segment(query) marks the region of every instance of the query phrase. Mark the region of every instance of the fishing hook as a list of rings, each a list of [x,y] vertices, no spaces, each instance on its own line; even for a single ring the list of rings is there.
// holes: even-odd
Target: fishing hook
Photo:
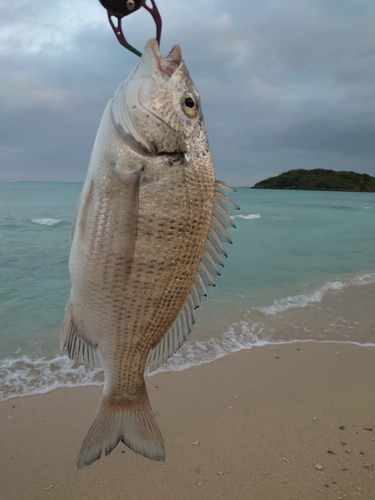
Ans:
[[[127,41],[123,33],[121,22],[122,18],[134,12],[143,7],[152,15],[156,26],[156,38],[160,46],[162,23],[161,17],[156,5],[155,0],[150,0],[152,5],[151,7],[147,5],[147,0],[100,0],[100,2],[107,11],[109,22],[120,44],[141,58],[141,53],[131,45]]]

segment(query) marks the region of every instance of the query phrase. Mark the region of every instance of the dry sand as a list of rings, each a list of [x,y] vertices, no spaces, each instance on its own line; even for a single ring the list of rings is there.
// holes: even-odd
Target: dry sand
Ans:
[[[45,395],[13,399],[0,404],[0,500],[47,499],[86,500],[139,499],[145,500],[212,499],[300,500],[361,498],[375,500],[375,350],[351,345],[311,343],[297,343],[277,347],[269,346],[239,352],[212,363],[177,373],[161,374],[147,378],[151,401],[165,439],[167,457],[165,463],[157,463],[137,455],[120,443],[111,455],[80,471],[76,467],[76,454],[93,415],[101,392],[99,387],[61,389]]]

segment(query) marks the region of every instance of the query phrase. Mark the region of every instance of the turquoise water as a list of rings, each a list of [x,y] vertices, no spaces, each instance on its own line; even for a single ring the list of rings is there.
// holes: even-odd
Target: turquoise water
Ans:
[[[47,336],[51,329],[57,328],[60,323],[69,288],[68,263],[71,222],[75,204],[81,188],[81,184],[61,183],[0,183],[0,281],[1,285],[0,296],[0,316],[2,320],[0,336],[0,352],[6,356],[12,356],[17,348],[29,346],[41,344],[41,335],[43,330]]]
[[[257,303],[264,290],[292,287],[301,283],[318,284],[334,276],[366,270],[371,271],[375,270],[375,194],[325,192],[240,189],[234,197],[242,209],[240,215],[234,215],[238,231],[232,233],[235,244],[230,250],[230,258],[227,263],[226,281],[229,277],[233,287],[235,282],[237,293],[243,293],[253,302]]]
[[[235,245],[227,247],[229,257],[225,262],[226,266],[197,315],[197,324],[188,342],[163,369],[180,370],[192,365],[210,361],[227,353],[264,343],[314,340],[371,343],[375,340],[374,304],[375,276],[375,193],[359,193],[253,190],[242,188],[231,196],[241,207],[241,211],[232,214],[238,229],[230,232]],[[0,183],[0,345],[0,400],[17,395],[48,391],[56,387],[101,383],[101,372],[75,364],[59,353],[59,332],[70,287],[68,272],[69,243],[71,223],[81,184],[67,183],[19,183]]]

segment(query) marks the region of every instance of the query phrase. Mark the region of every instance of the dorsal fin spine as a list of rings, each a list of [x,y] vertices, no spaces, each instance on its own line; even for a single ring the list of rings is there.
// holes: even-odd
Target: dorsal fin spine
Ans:
[[[200,305],[200,297],[197,289],[195,283],[194,283],[192,287],[190,296],[191,296],[194,307],[194,309],[198,308]]]
[[[205,251],[203,258],[203,260],[207,268],[212,275],[216,275],[220,276],[221,275],[215,262],[212,258],[208,251]]]
[[[187,313],[189,316],[189,322],[191,325],[191,329],[195,322],[194,309],[195,309],[192,297],[189,294],[187,301],[188,302]]]
[[[231,187],[225,183],[221,181],[217,180],[215,182],[215,190],[219,189],[226,190],[232,192],[237,192],[237,190],[236,189]]]
[[[218,235],[216,233],[214,229],[212,229],[209,234],[208,237],[209,240],[220,254],[224,255],[227,258],[228,255],[222,242]]]
[[[232,219],[223,207],[221,207],[218,203],[214,203],[214,214],[221,222],[225,227],[230,227],[236,228],[235,224]]]
[[[227,241],[228,242],[232,244],[233,243],[223,224],[221,222],[216,216],[214,213],[211,220],[214,229],[221,240],[223,242]]]
[[[215,286],[212,277],[211,273],[209,271],[203,261],[201,261],[199,268],[199,272],[206,286],[208,285],[211,286]]]
[[[233,209],[240,210],[240,207],[234,202],[229,198],[222,193],[221,191],[215,190],[215,201],[218,203],[225,209],[228,207]]]
[[[207,296],[207,290],[204,282],[199,272],[198,272],[196,276],[195,283],[196,286],[199,294],[201,295],[199,296]]]
[[[224,267],[224,265],[220,256],[218,252],[212,242],[208,239],[205,246],[206,250],[214,260],[216,263],[223,267]]]

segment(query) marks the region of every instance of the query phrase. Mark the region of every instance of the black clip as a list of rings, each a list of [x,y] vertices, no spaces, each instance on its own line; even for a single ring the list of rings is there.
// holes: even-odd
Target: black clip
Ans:
[[[162,29],[162,21],[158,10],[154,0],[150,0],[152,5],[150,8],[147,4],[147,0],[100,0],[100,2],[107,10],[109,21],[118,40],[124,47],[140,57],[142,54],[136,49],[128,43],[123,33],[121,22],[122,18],[138,10],[143,7],[152,14],[156,27],[156,38],[160,46],[161,31]],[[114,18],[117,18],[117,24],[115,24]]]

